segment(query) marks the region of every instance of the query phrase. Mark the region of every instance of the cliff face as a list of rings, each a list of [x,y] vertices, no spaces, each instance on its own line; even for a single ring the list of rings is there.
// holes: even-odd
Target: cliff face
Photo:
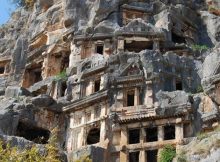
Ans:
[[[56,0],[36,0],[33,9],[20,8],[15,11],[9,21],[0,28],[0,138],[22,148],[24,140],[28,145],[35,143],[45,144],[50,136],[51,129],[59,128],[58,138],[60,146],[67,153],[69,161],[78,159],[84,154],[90,155],[94,162],[103,161],[139,162],[146,161],[156,161],[157,154],[164,145],[169,144],[179,147],[190,146],[194,143],[201,144],[195,139],[190,143],[190,137],[195,137],[198,132],[212,131],[219,124],[220,88],[220,54],[220,3],[216,0],[199,1],[173,0]],[[215,150],[204,155],[206,159],[218,158]],[[195,158],[188,154],[186,149],[187,161],[201,161],[200,157]],[[157,135],[148,138],[148,131],[152,131]],[[45,137],[43,141],[37,140],[41,136]]]

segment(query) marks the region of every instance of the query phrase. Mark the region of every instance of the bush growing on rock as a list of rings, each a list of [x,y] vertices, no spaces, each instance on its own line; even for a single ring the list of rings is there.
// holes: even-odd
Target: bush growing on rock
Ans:
[[[2,141],[0,139],[0,162],[61,162],[59,155],[59,150],[57,144],[57,139],[55,135],[52,135],[50,139],[49,138],[49,143],[45,145],[45,151],[44,153],[40,153],[40,151],[38,147],[34,145],[29,149],[25,149],[21,150],[16,147],[12,147],[8,144],[6,144]]]
[[[159,156],[159,162],[172,162],[172,161],[176,155],[176,151],[174,147],[171,145],[165,145],[163,149],[160,151]]]

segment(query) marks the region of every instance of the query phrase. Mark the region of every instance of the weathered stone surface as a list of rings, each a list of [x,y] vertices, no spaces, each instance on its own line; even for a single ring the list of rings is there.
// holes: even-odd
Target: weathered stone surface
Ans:
[[[38,107],[48,107],[55,103],[54,99],[48,95],[43,95],[45,94],[38,96],[31,99],[32,104],[33,104]]]
[[[164,143],[169,143],[175,146],[182,143],[184,137],[195,136],[198,132],[214,128],[218,124],[219,118],[220,93],[219,48],[219,17],[216,11],[210,8],[206,11],[209,6],[214,4],[219,5],[216,0],[204,1],[168,0],[57,0],[37,0],[32,10],[19,9],[13,15],[11,20],[4,26],[0,28],[0,130],[0,134],[6,135],[1,137],[20,147],[33,143],[16,136],[26,136],[20,132],[36,131],[49,133],[56,127],[60,128],[58,136],[60,147],[67,151],[68,157],[78,159],[85,154],[89,154],[94,162],[129,161],[128,157],[134,158],[134,161],[147,161],[146,156],[152,148],[158,150],[162,148]],[[148,130],[155,127],[157,140],[152,143],[147,141]],[[132,146],[129,141],[133,136],[130,130],[137,130],[135,139],[141,138]],[[217,159],[218,149],[211,152],[210,156],[202,160]],[[191,161],[203,159],[196,155],[188,156]],[[207,50],[200,50],[202,44],[215,48]],[[3,62],[7,55],[8,60],[7,65]],[[140,150],[137,156],[131,153]],[[27,87],[28,91],[18,86]],[[36,143],[36,139],[29,139]]]
[[[178,147],[177,151],[178,152],[176,153],[180,155],[173,161],[176,162],[179,156],[179,158],[183,158],[188,162],[188,161],[193,162],[208,162],[214,160],[214,161],[218,161],[219,159],[219,148],[218,144],[220,136],[219,132],[213,132],[215,133],[210,133],[206,135],[202,138],[201,139],[195,138],[188,144]]]
[[[202,11],[201,13],[201,17],[206,25],[208,34],[211,39],[213,43],[214,44],[215,44],[220,41],[220,17],[205,11]]]
[[[161,91],[156,94],[156,95],[158,102],[158,107],[159,107],[156,111],[158,115],[163,115],[168,116],[174,114],[184,113],[187,112],[187,108],[189,108],[190,104],[190,102],[189,97],[187,93],[181,91],[169,92],[163,92]]]
[[[74,160],[72,161],[77,160],[78,160],[82,157],[90,155],[92,156],[90,157],[92,161],[98,162],[102,162],[104,159],[104,149],[99,147],[93,146],[89,146],[87,147],[82,149],[78,151],[71,153],[70,153],[68,157],[69,161]]]
[[[20,96],[31,96],[31,93],[26,89],[21,87],[9,86],[6,88],[5,95],[5,97],[8,98],[16,98]]]
[[[1,134],[13,135],[15,132],[17,126],[18,120],[19,118],[18,113],[17,113],[13,111],[13,107],[15,102],[15,99],[3,99],[2,101],[1,99],[0,106],[0,126]]]

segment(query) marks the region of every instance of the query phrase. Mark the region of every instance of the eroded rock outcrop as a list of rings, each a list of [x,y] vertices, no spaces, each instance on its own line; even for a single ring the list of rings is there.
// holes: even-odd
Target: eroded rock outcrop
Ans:
[[[18,9],[13,15],[10,21],[0,28],[0,113],[0,138],[22,147],[27,144],[37,143],[43,146],[51,136],[51,132],[55,127],[59,129],[58,137],[60,147],[68,154],[68,161],[79,159],[84,154],[88,154],[94,162],[98,160],[105,161],[128,161],[132,162],[157,161],[157,156],[164,145],[169,144],[174,146],[183,145],[199,132],[204,131],[212,131],[219,123],[220,116],[219,111],[220,102],[219,85],[219,40],[219,22],[218,8],[209,8],[214,4],[219,7],[217,2],[213,0],[207,2],[178,0],[68,0],[47,1],[37,0],[32,10]],[[218,158],[218,149],[212,151],[205,161]],[[203,159],[186,153],[188,160],[194,161]],[[200,143],[195,138],[194,143]],[[43,136],[43,140],[38,139]]]

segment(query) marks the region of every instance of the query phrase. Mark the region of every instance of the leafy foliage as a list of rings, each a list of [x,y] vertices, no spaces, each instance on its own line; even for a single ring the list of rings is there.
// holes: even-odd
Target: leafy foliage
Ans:
[[[56,74],[55,81],[63,80],[66,80],[67,79],[67,75],[65,70],[63,71],[57,75]]]
[[[198,141],[199,139],[200,141],[208,137],[208,133],[204,132],[201,132],[197,134]]]
[[[177,154],[177,162],[187,162],[187,158],[185,154],[186,153],[181,152],[178,156]]]
[[[171,145],[168,145],[164,146],[164,148],[160,151],[159,156],[159,162],[172,162],[173,158],[176,156],[176,152],[175,148]]]
[[[88,155],[85,155],[83,156],[79,159],[73,162],[92,162],[92,161]]]
[[[29,149],[20,150],[16,147],[10,147],[10,145],[8,144],[4,144],[1,140],[0,143],[0,161],[3,162],[61,162],[61,160],[59,158],[59,152],[57,144],[57,140],[56,135],[53,135],[53,133],[50,139],[49,138],[49,142],[46,146],[46,151],[45,155],[43,155],[39,152],[39,148],[38,148],[35,146],[33,146]]]
[[[220,9],[215,6],[211,5],[210,5],[208,9],[208,11],[217,10],[218,10]]]
[[[204,92],[202,85],[199,85],[196,90],[197,93]]]
[[[206,45],[201,45],[196,44],[192,45],[192,47],[193,51],[197,51],[202,52],[203,50],[207,50],[210,48]]]

